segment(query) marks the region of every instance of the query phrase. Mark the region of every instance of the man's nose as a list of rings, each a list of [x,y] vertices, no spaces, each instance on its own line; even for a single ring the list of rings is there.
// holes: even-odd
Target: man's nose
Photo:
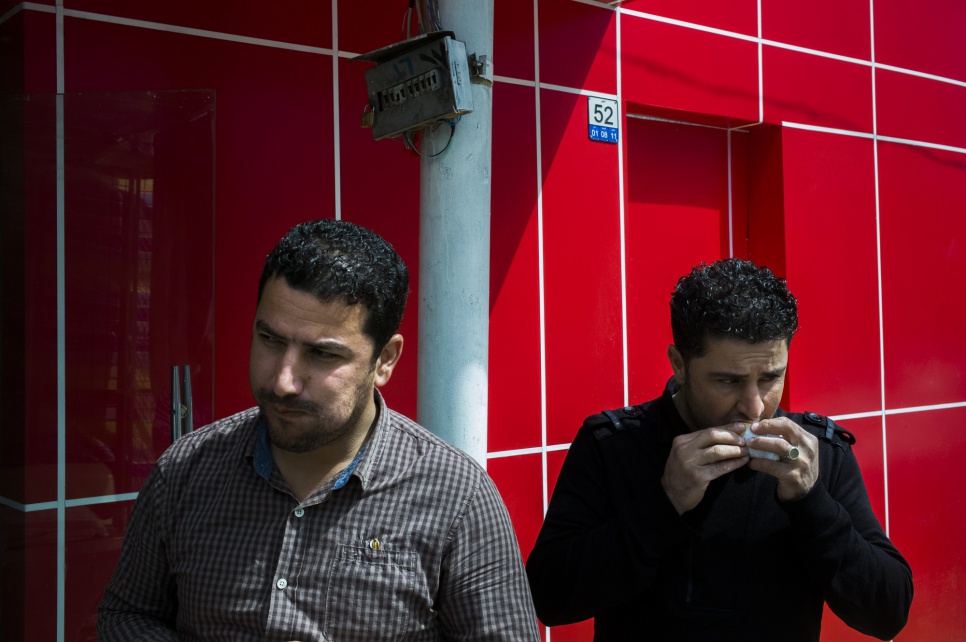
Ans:
[[[738,405],[738,410],[747,418],[753,420],[760,419],[764,410],[763,395],[757,385],[749,385],[746,389],[742,391],[742,395]]]
[[[300,394],[303,388],[303,381],[297,356],[288,350],[282,357],[277,369],[273,386],[275,394],[281,397]]]

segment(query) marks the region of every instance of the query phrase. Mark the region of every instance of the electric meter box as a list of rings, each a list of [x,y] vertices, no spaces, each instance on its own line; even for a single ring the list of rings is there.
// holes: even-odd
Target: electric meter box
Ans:
[[[353,58],[353,60],[371,61],[377,64],[365,71],[369,106],[372,116],[373,137],[377,140],[429,125],[440,120],[456,118],[473,111],[468,61],[464,42],[456,41],[452,32],[431,32]]]

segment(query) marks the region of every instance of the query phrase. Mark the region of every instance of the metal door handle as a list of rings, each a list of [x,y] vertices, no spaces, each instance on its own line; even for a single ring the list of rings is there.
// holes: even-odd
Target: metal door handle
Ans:
[[[183,365],[184,373],[182,378],[181,370],[182,366],[173,366],[172,371],[170,412],[171,416],[171,435],[172,443],[185,434],[193,431],[193,404],[191,386],[190,365]]]

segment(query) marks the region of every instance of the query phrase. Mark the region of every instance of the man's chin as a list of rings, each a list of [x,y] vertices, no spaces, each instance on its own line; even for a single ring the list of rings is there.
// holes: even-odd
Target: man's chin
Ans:
[[[306,453],[317,449],[325,445],[325,440],[321,440],[318,435],[299,434],[293,430],[286,430],[287,426],[281,426],[275,425],[269,422],[268,429],[268,438],[271,444],[276,448],[283,451],[291,453]]]

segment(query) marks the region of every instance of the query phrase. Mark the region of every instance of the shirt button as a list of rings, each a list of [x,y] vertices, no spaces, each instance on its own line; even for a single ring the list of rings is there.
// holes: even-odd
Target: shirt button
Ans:
[[[299,508],[294,511],[295,516],[301,518],[304,514],[305,513],[304,509],[300,508]]]
[[[276,585],[278,589],[285,589],[287,586],[287,580],[283,579],[279,579],[278,581],[277,579]]]

